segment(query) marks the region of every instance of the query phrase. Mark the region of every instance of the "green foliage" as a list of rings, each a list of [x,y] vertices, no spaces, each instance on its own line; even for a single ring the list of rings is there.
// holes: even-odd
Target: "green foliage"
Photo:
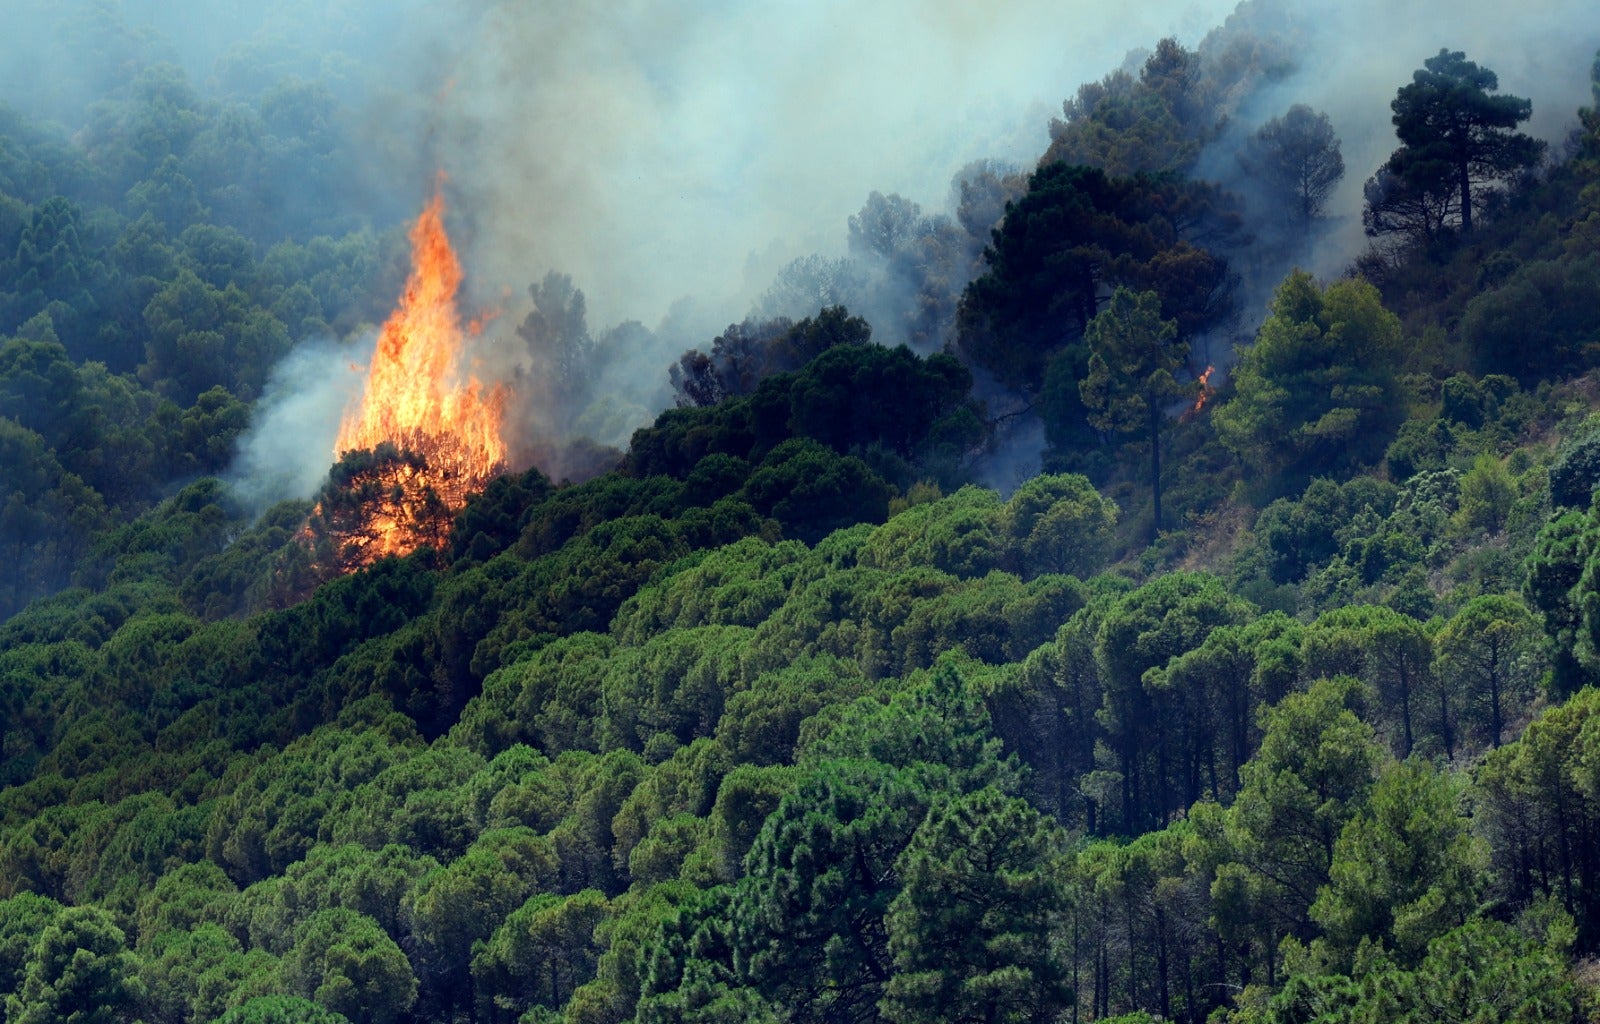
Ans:
[[[1477,373],[1504,373],[1527,384],[1573,372],[1591,363],[1599,341],[1588,314],[1600,293],[1600,254],[1591,253],[1579,259],[1531,261],[1523,264],[1497,287],[1481,292],[1467,304],[1460,324],[1461,338],[1472,354]]]
[[[1373,707],[1368,719],[1381,726],[1396,757],[1408,758],[1419,743],[1447,750],[1454,744],[1455,719],[1445,712],[1454,684],[1436,675],[1433,663],[1435,638],[1430,629],[1411,617],[1386,606],[1350,605],[1323,614],[1305,631],[1301,654],[1308,676],[1353,675],[1365,682]],[[1438,719],[1429,713],[1429,705],[1436,700],[1441,710]]]
[[[935,791],[966,792],[989,785],[1011,792],[1017,787],[1017,766],[1002,754],[1001,744],[993,738],[982,696],[968,680],[959,659],[953,655],[946,658],[921,680],[897,693],[885,704],[867,696],[845,707],[826,733],[806,747],[801,762],[808,764],[847,759],[865,759],[910,773],[922,787]]]
[[[1443,626],[1437,638],[1439,676],[1453,686],[1458,700],[1464,705],[1464,719],[1476,733],[1497,748],[1502,742],[1507,719],[1521,712],[1533,696],[1531,683],[1539,676],[1518,661],[1534,656],[1534,622],[1530,613],[1518,598],[1506,595],[1491,595],[1473,599]],[[1447,740],[1446,752],[1453,752]]]
[[[1470,834],[1467,819],[1460,813],[1461,795],[1449,776],[1420,762],[1388,765],[1373,786],[1366,810],[1346,824],[1335,844],[1326,885],[1310,908],[1311,917],[1322,927],[1336,961],[1348,967],[1360,941],[1380,940],[1403,967],[1418,964],[1433,939],[1462,924],[1478,909],[1485,856],[1482,843]]]
[[[0,109],[0,554],[0,1015],[7,1021],[826,1021],[1065,1019],[1183,1020],[1567,1019],[1599,937],[1592,672],[1600,636],[1588,383],[1548,381],[1586,366],[1596,230],[1592,110],[1567,159],[1473,210],[1473,238],[1364,259],[1373,286],[1290,275],[1230,384],[1176,424],[1188,344],[1227,326],[1233,282],[1220,252],[1270,280],[1291,240],[1267,230],[1243,253],[1234,199],[1178,175],[1295,60],[1283,16],[1254,5],[1192,52],[1164,40],[1141,68],[1081,89],[1029,181],[991,164],[963,171],[957,222],[876,193],[850,225],[851,260],[797,262],[779,284],[814,296],[850,289],[884,336],[935,349],[983,239],[993,242],[953,340],[990,378],[985,410],[958,358],[872,344],[866,321],[835,304],[799,321],[744,322],[675,367],[680,407],[636,434],[624,467],[572,486],[530,470],[414,525],[440,548],[316,585],[332,551],[287,553],[311,506],[285,503],[255,521],[216,480],[290,341],[356,335],[385,312],[404,272],[401,238],[362,227],[394,217],[344,188],[352,142],[334,91],[236,53],[214,69],[226,103],[149,61],[108,7],[61,36],[103,27],[108,100],[73,114],[74,136]],[[616,382],[591,371],[649,341],[638,324],[590,335],[579,291],[553,272],[522,332],[564,424],[613,432],[643,391],[587,402]],[[1285,166],[1268,207],[1307,220],[1338,153],[1324,120],[1297,107],[1258,138],[1254,171]],[[1007,386],[1033,402],[1054,468],[1001,497],[962,476],[1009,408]],[[1150,468],[1178,511],[1161,546],[1132,549],[1135,471],[1104,435],[1128,429],[1170,464]],[[322,501],[322,523],[353,522],[414,464],[387,451],[354,458]],[[1460,195],[1413,176],[1408,186],[1446,229],[1465,211]],[[1441,162],[1446,133],[1405,147]],[[308,28],[330,28],[333,11],[295,13]]]
[[[1587,510],[1593,502],[1593,490],[1600,481],[1600,432],[1585,431],[1563,442],[1549,471],[1550,502],[1555,509]]]
[[[1053,119],[1050,126],[1051,143],[1043,161],[1087,164],[1117,175],[1186,170],[1214,129],[1215,112],[1209,109],[1201,55],[1183,48],[1174,38],[1162,39],[1135,76],[1119,70],[1099,82],[1082,85],[1074,98],[1063,102],[1063,119]]]
[[[215,924],[206,924],[189,931],[171,931],[156,937],[145,952],[141,975],[146,987],[146,1003],[158,1018],[181,1020],[213,1020],[228,1007],[253,994],[271,986],[270,979],[279,967],[275,959],[259,949],[245,953],[236,937]]]
[[[1479,1024],[1505,1020],[1522,1024],[1573,1018],[1578,1004],[1574,987],[1554,955],[1501,923],[1476,919],[1436,939],[1415,971],[1384,966],[1357,980],[1336,976],[1294,980],[1269,1003],[1261,1020],[1283,1022],[1313,1020],[1355,1024],[1371,1021],[1392,1021],[1413,1024],[1444,1019]]]
[[[1490,839],[1497,895],[1526,905],[1537,892],[1554,892],[1576,920],[1581,943],[1593,943],[1600,915],[1600,868],[1588,854],[1600,816],[1592,786],[1593,770],[1588,743],[1596,728],[1596,714],[1600,709],[1600,691],[1591,688],[1581,691],[1565,704],[1548,710],[1530,724],[1519,739],[1491,753],[1484,761],[1477,780],[1480,821]]]
[[[1151,483],[1153,499],[1152,537],[1158,535],[1162,526],[1160,456],[1162,424],[1172,403],[1195,389],[1178,383],[1174,375],[1183,365],[1188,355],[1188,343],[1177,341],[1177,323],[1160,318],[1160,297],[1154,292],[1135,293],[1119,287],[1107,308],[1093,318],[1085,331],[1085,341],[1090,353],[1088,372],[1078,385],[1090,425],[1099,430],[1146,435],[1151,451]]]
[[[1402,416],[1397,374],[1403,358],[1400,320],[1383,308],[1377,289],[1359,280],[1343,280],[1321,289],[1304,271],[1295,271],[1277,288],[1269,316],[1233,371],[1235,394],[1213,417],[1220,440],[1267,480],[1296,481],[1315,475],[1345,475],[1377,459]]]
[[[634,433],[623,471],[638,478],[661,473],[694,483],[694,490],[703,494],[718,477],[709,469],[696,478],[697,465],[707,457],[723,456],[771,466],[775,448],[790,442],[780,462],[805,451],[814,462],[813,471],[833,472],[816,462],[820,445],[842,456],[884,453],[896,460],[933,467],[962,464],[970,448],[981,441],[981,428],[974,434],[968,395],[972,386],[971,374],[953,357],[941,353],[919,358],[903,346],[892,349],[863,343],[808,345],[787,371],[766,377],[750,392],[708,408],[681,407],[662,413],[653,426]],[[752,504],[763,507],[750,490],[753,479],[744,486]],[[909,484],[914,477],[894,482]]]
[[[593,979],[601,950],[596,941],[596,927],[606,918],[609,908],[603,895],[593,889],[569,896],[537,895],[507,917],[486,944],[475,948],[472,965],[479,1020],[513,1023],[535,1005],[557,1010],[563,1006],[577,987]]]
[[[133,954],[126,948],[124,934],[105,911],[95,907],[73,907],[64,910],[41,929],[28,955],[20,986],[6,998],[6,1020],[18,1024],[40,1024],[61,1021],[101,1024],[134,1020],[143,991]]]
[[[235,284],[218,290],[187,269],[180,269],[172,282],[154,294],[142,313],[148,333],[144,363],[139,367],[140,379],[156,384],[166,396],[181,402],[192,401],[211,386],[219,385],[253,398],[259,394],[265,382],[265,370],[289,351],[290,339],[285,328],[271,313],[253,306],[248,295]]]
[[[1116,505],[1095,491],[1085,477],[1075,474],[1048,474],[1034,477],[1020,486],[1006,503],[1006,531],[1013,544],[1020,545],[1020,570],[1024,578],[1045,573],[1061,573],[1087,578],[1104,568],[1118,514]]]
[[[798,656],[788,667],[764,671],[731,696],[716,727],[716,737],[737,763],[761,765],[786,763],[793,759],[806,722],[823,710],[860,697],[871,688],[858,664],[831,654]]]
[[[1326,114],[1317,112],[1305,104],[1295,103],[1280,117],[1269,120],[1256,131],[1239,155],[1241,166],[1268,186],[1283,209],[1295,211],[1303,230],[1322,214],[1326,203],[1345,170],[1339,141]]]
[[[271,995],[255,997],[217,1018],[217,1024],[349,1024],[349,1019],[338,1013],[298,996]]]
[[[1054,862],[1059,848],[1059,830],[1025,803],[987,787],[934,809],[913,836],[896,868],[904,886],[889,906],[885,923],[896,972],[885,989],[881,1011],[889,1021],[1029,1021],[1049,1017],[1072,1003],[1074,993],[1056,947],[1057,921],[1066,903]]]
[[[30,893],[22,893],[0,901],[0,999],[12,997],[20,991],[28,973],[32,951],[40,935],[64,910],[62,905],[51,899]]]
[[[1250,604],[1227,594],[1220,580],[1201,573],[1173,573],[1158,578],[1116,600],[1106,611],[1093,638],[1093,655],[1103,692],[1101,707],[1095,714],[1111,757],[1105,758],[1100,789],[1110,787],[1119,797],[1118,831],[1134,836],[1163,821],[1200,797],[1201,769],[1213,749],[1214,738],[1205,731],[1199,706],[1205,693],[1173,684],[1179,680],[1155,674],[1173,659],[1201,646],[1215,629],[1242,624],[1254,615]]]
[[[1006,382],[1036,390],[1051,356],[1080,339],[1100,307],[1102,291],[1120,286],[1159,294],[1161,318],[1177,321],[1178,333],[1185,339],[1223,320],[1231,307],[1228,269],[1224,259],[1188,240],[1202,232],[1225,236],[1233,215],[1222,195],[1211,187],[1167,177],[1118,178],[1091,167],[1046,162],[1030,179],[1028,192],[1010,207],[985,257],[989,269],[963,295],[959,339],[963,350]]]
[[[1556,694],[1566,696],[1576,691],[1589,678],[1592,667],[1579,653],[1579,637],[1587,605],[1579,588],[1593,547],[1590,517],[1580,511],[1569,510],[1554,515],[1542,528],[1527,561],[1523,595],[1528,604],[1540,614],[1546,635],[1551,642],[1552,688]]]
[[[897,514],[873,531],[861,553],[862,566],[901,573],[919,566],[928,566],[957,577],[979,577],[1000,566],[1007,552],[1002,522],[1004,505],[997,493],[970,485],[946,497],[913,506]]]
[[[1460,504],[1458,518],[1462,529],[1492,534],[1500,532],[1504,528],[1516,495],[1515,483],[1501,461],[1491,454],[1484,453],[1475,460],[1471,470],[1462,477]]]
[[[1231,916],[1256,917],[1271,938],[1259,952],[1271,961],[1278,939],[1286,935],[1309,936],[1308,915],[1322,888],[1331,882],[1337,843],[1345,828],[1367,807],[1382,755],[1369,727],[1357,717],[1361,687],[1351,678],[1316,680],[1306,692],[1289,695],[1263,715],[1264,734],[1257,756],[1241,770],[1241,789],[1227,814],[1226,841],[1230,849],[1229,862],[1219,868],[1211,889],[1213,900]]]
[[[1457,220],[1463,234],[1473,231],[1473,208],[1482,202],[1484,190],[1535,164],[1543,153],[1543,144],[1513,129],[1531,116],[1531,101],[1508,95],[1490,96],[1499,87],[1496,73],[1467,60],[1464,53],[1442,49],[1400,89],[1391,105],[1396,133],[1402,144],[1367,187],[1368,206],[1364,218],[1369,235],[1401,231],[1428,241]]]
[[[402,1019],[417,998],[417,981],[403,952],[374,921],[354,911],[342,908],[319,911],[300,925],[294,947],[285,958],[283,968],[285,982],[298,993],[349,1019],[354,1024],[387,1024]]]
[[[879,522],[886,518],[890,489],[864,462],[852,456],[836,457],[814,441],[793,439],[773,449],[751,475],[744,490],[759,514],[770,516],[784,527],[786,532],[807,543],[814,543],[835,530],[859,522]]]
[[[481,492],[470,496],[452,525],[450,539],[452,557],[458,564],[465,559],[484,561],[515,543],[526,527],[529,513],[551,494],[550,482],[538,469],[532,469],[519,476],[509,475],[497,477]]]
[[[426,876],[412,890],[405,910],[408,926],[419,947],[416,957],[420,978],[451,1004],[469,1000],[472,944],[489,939],[510,913],[534,894],[554,888],[560,864],[553,841],[524,827],[484,831],[463,856]]]
[[[805,1020],[870,1011],[880,997],[892,962],[883,918],[900,887],[893,867],[928,809],[931,796],[901,770],[874,762],[823,762],[805,776],[769,818],[745,862],[745,877],[733,892],[730,910],[738,971],[768,998],[794,1007]]]
[[[0,506],[0,521],[12,570],[0,612],[15,612],[33,598],[60,588],[79,559],[87,553],[94,534],[108,525],[104,501],[77,476],[65,471],[39,435],[0,417],[0,463],[6,467],[4,504]]]

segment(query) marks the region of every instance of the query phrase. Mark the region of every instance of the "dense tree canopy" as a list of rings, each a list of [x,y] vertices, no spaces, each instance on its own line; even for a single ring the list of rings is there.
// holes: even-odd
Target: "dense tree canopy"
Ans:
[[[1084,337],[1090,353],[1089,372],[1080,383],[1080,396],[1089,414],[1089,423],[1099,430],[1141,434],[1150,446],[1150,475],[1153,500],[1152,531],[1161,530],[1161,428],[1171,404],[1194,389],[1179,382],[1176,375],[1184,366],[1188,352],[1188,344],[1178,341],[1177,322],[1161,319],[1159,297],[1153,292],[1133,293],[1119,287],[1107,308],[1090,323]]]
[[[1398,372],[1404,361],[1400,320],[1382,306],[1377,289],[1359,280],[1345,280],[1320,288],[1308,273],[1296,270],[1278,286],[1268,318],[1234,370],[1235,398],[1215,416],[1220,438],[1248,464],[1268,474],[1301,480],[1314,474],[1341,474],[1375,459],[1400,420]]]
[[[1298,105],[1257,135],[1248,167],[1277,197],[1241,205],[1192,174],[1238,172],[1230,145],[1293,90],[1298,14],[1250,3],[1192,51],[1170,38],[1070,99],[1034,174],[984,160],[958,172],[946,213],[877,191],[842,225],[847,254],[792,261],[749,317],[710,339],[633,323],[591,330],[583,291],[557,270],[537,280],[507,359],[551,380],[557,402],[511,416],[621,443],[590,476],[516,466],[453,512],[430,502],[404,511],[426,550],[357,567],[369,509],[389,506],[417,456],[386,445],[345,458],[318,498],[259,509],[228,469],[288,346],[308,338],[359,339],[400,288],[395,212],[364,190],[337,67],[240,51],[202,79],[161,63],[114,6],[87,4],[40,46],[103,89],[92,105],[48,84],[70,130],[0,108],[0,739],[0,1020],[173,1024],[1071,1021],[1183,1022],[1568,1021],[1595,1015],[1600,934],[1600,505],[1600,404],[1590,372],[1600,230],[1594,115],[1538,178],[1518,176],[1523,101],[1494,96],[1494,77],[1447,50],[1400,92],[1401,176],[1452,245],[1387,248],[1326,285],[1286,267],[1281,236],[1244,250],[1237,216],[1312,215],[1339,152],[1328,120]],[[1252,282],[1282,280],[1252,344],[1227,366],[1234,265]],[[346,6],[281,11],[329,33]],[[630,353],[661,368],[690,345],[675,370],[631,382]],[[1454,102],[1475,126],[1461,134],[1437,114]]]
[[[1038,388],[1047,358],[1078,339],[1116,286],[1153,291],[1160,297],[1162,315],[1177,322],[1180,335],[1187,338],[1224,320],[1231,311],[1232,280],[1225,260],[1203,246],[1228,234],[1237,222],[1228,198],[1214,187],[1166,176],[1113,177],[1096,168],[1055,163],[1042,167],[1030,178],[1028,192],[1011,206],[984,257],[989,269],[970,286],[963,298],[960,342],[965,353],[1006,381]]]

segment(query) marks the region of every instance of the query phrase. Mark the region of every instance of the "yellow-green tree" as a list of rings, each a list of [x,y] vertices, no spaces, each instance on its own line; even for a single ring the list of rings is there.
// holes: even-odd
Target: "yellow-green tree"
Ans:
[[[1322,289],[1306,271],[1294,270],[1279,287],[1254,344],[1244,352],[1233,373],[1235,396],[1216,411],[1213,421],[1221,440],[1254,470],[1283,489],[1296,489],[1312,476],[1343,474],[1379,458],[1405,414],[1397,378],[1403,355],[1401,321],[1384,307],[1375,287],[1359,279],[1341,280]]]

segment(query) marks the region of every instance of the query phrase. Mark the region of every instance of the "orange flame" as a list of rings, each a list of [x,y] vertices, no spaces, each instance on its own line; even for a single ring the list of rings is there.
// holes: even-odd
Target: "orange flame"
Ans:
[[[387,443],[423,457],[426,467],[407,479],[398,502],[376,509],[362,534],[371,539],[351,539],[361,547],[359,562],[363,565],[386,555],[402,555],[438,539],[416,528],[422,506],[437,509],[440,504],[452,514],[463,506],[469,494],[482,488],[505,464],[506,448],[501,436],[504,388],[485,389],[475,378],[460,379],[466,331],[457,310],[456,295],[462,280],[462,269],[443,226],[443,195],[437,190],[410,232],[413,266],[398,305],[381,329],[360,405],[343,418],[334,456]]]
[[[1198,376],[1197,381],[1199,389],[1195,402],[1185,415],[1185,419],[1196,415],[1202,410],[1208,401],[1215,393],[1215,389],[1211,387],[1208,382],[1216,367],[1210,365]]]

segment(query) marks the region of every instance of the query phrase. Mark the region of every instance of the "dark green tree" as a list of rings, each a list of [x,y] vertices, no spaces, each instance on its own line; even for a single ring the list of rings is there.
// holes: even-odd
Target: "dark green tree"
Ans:
[[[1121,68],[1098,82],[1087,83],[1063,104],[1063,117],[1050,123],[1051,143],[1043,162],[1062,161],[1099,167],[1112,174],[1127,175],[1139,172],[1185,172],[1197,157],[1204,142],[1215,126],[1208,104],[1204,103],[1204,64],[1202,56],[1169,37],[1160,40],[1135,77]]]
[[[1592,252],[1574,259],[1528,261],[1497,286],[1472,298],[1461,315],[1460,330],[1462,341],[1471,349],[1478,373],[1506,373],[1531,386],[1539,381],[1580,371],[1593,356],[1592,312],[1595,293],[1600,290],[1600,254]],[[1577,496],[1586,505],[1587,492]],[[1557,476],[1552,472],[1553,493]]]
[[[1229,595],[1219,579],[1204,573],[1174,572],[1159,577],[1120,598],[1107,608],[1093,639],[1093,655],[1103,690],[1102,705],[1094,716],[1104,744],[1097,752],[1101,778],[1121,793],[1121,817],[1116,831],[1132,836],[1159,826],[1200,797],[1207,761],[1217,739],[1208,725],[1211,709],[1205,706],[1211,695],[1199,688],[1185,686],[1185,677],[1160,671],[1175,659],[1202,646],[1214,630],[1247,622],[1256,611],[1247,601]]]
[[[1282,116],[1266,122],[1247,142],[1239,157],[1241,164],[1254,176],[1262,179],[1284,207],[1295,210],[1297,219],[1304,228],[1321,215],[1328,198],[1343,175],[1345,169],[1338,139],[1327,116],[1303,104],[1295,104]]]
[[[1078,341],[1114,287],[1154,291],[1160,296],[1162,318],[1177,321],[1179,334],[1185,338],[1225,320],[1231,314],[1234,281],[1225,261],[1208,248],[1238,233],[1233,199],[1214,187],[1164,176],[1111,177],[1100,169],[1056,163],[1041,167],[1030,179],[1028,193],[1012,204],[984,256],[988,268],[963,294],[958,340],[963,350],[1011,384],[1038,391],[1047,361]]]
[[[473,943],[488,940],[509,914],[537,892],[551,888],[559,869],[554,842],[526,827],[485,831],[464,856],[422,880],[411,895],[406,913],[417,948],[418,971],[434,998],[465,1006],[470,1000],[470,969]]]
[[[1469,832],[1470,821],[1462,812],[1462,793],[1456,779],[1423,761],[1387,765],[1372,790],[1367,808],[1345,826],[1335,846],[1329,870],[1330,882],[1320,892],[1309,913],[1322,928],[1340,966],[1348,968],[1361,940],[1378,939],[1408,967],[1420,961],[1432,939],[1462,924],[1478,909],[1487,857],[1483,844]]]
[[[1116,504],[1099,494],[1084,476],[1076,474],[1048,474],[1035,477],[1020,486],[1005,504],[1001,523],[1010,546],[1009,562],[1026,578],[1045,573],[1065,573],[1087,579],[1105,566],[1118,514]]]
[[[1577,589],[1596,539],[1588,513],[1569,508],[1553,516],[1540,531],[1526,560],[1523,597],[1530,606],[1539,612],[1547,638],[1552,670],[1552,689],[1556,695],[1571,696],[1592,677],[1593,667],[1579,652],[1578,641],[1583,621],[1583,595]]]
[[[1438,674],[1456,679],[1468,710],[1484,738],[1494,747],[1501,745],[1508,716],[1521,711],[1533,694],[1539,673],[1527,660],[1534,655],[1536,627],[1532,615],[1517,597],[1506,595],[1486,595],[1473,599],[1444,626],[1436,640]]]
[[[1137,293],[1118,287],[1108,307],[1090,322],[1084,336],[1090,352],[1088,374],[1078,385],[1091,424],[1099,430],[1140,435],[1149,441],[1153,509],[1151,539],[1158,537],[1162,522],[1161,487],[1161,428],[1174,402],[1194,392],[1194,384],[1180,384],[1175,375],[1184,365],[1189,349],[1188,342],[1179,338],[1177,322],[1162,318],[1160,296],[1151,291]]]
[[[349,1018],[355,1024],[388,1024],[403,1019],[417,998],[417,980],[404,953],[373,919],[349,909],[335,908],[314,913],[300,928],[295,946],[284,960],[285,980],[302,995]]]
[[[1346,605],[1324,614],[1305,633],[1302,652],[1307,676],[1353,674],[1369,685],[1375,705],[1369,718],[1389,733],[1390,742],[1398,757],[1408,758],[1422,730],[1422,704],[1431,682],[1433,640],[1425,625],[1388,607],[1369,605]]]
[[[987,787],[934,809],[913,837],[897,868],[904,886],[889,907],[886,924],[896,972],[886,988],[882,1009],[887,1019],[905,1024],[933,1024],[947,1021],[980,1024],[1048,1020],[1073,1001],[1066,963],[1058,948],[1059,918],[1066,905],[1057,858],[1062,834],[1060,828],[1022,801]]]
[[[54,900],[29,892],[24,892],[0,901],[0,1009],[4,1008],[4,998],[18,992],[26,977],[33,945],[41,933],[63,912],[64,908]]]
[[[494,1024],[510,1024],[535,1005],[559,1011],[577,987],[593,978],[600,951],[594,932],[608,912],[604,895],[591,889],[566,897],[538,893],[512,914],[486,943],[475,946],[472,965],[479,1020]]]
[[[1580,1019],[1579,1000],[1568,970],[1556,951],[1541,945],[1500,922],[1478,918],[1433,941],[1426,956],[1414,972],[1390,971],[1370,981],[1350,1016],[1332,1019],[1418,1024],[1448,1021],[1464,1024],[1527,1024]]]
[[[68,908],[42,929],[33,948],[19,989],[5,1001],[7,1024],[118,1024],[135,1019],[144,991],[136,972],[136,958],[126,946],[124,934],[105,910],[91,906]]]
[[[1586,741],[1600,723],[1600,689],[1589,687],[1534,719],[1517,739],[1486,755],[1475,779],[1476,826],[1489,840],[1495,896],[1513,906],[1525,906],[1543,897],[1553,897],[1576,921],[1580,946],[1593,949],[1600,932],[1600,806],[1593,787],[1594,763]]]
[[[1402,145],[1384,166],[1402,192],[1449,195],[1463,234],[1473,230],[1473,209],[1483,192],[1536,163],[1543,153],[1544,144],[1514,129],[1531,115],[1531,101],[1510,95],[1490,95],[1498,89],[1497,74],[1466,59],[1465,53],[1442,48],[1436,56],[1428,58],[1391,104],[1395,128]],[[1376,205],[1369,191],[1368,228],[1373,234],[1398,229],[1384,214],[1387,200],[1381,191]]]
[[[734,891],[730,911],[737,973],[767,998],[789,1008],[792,1022],[871,1020],[894,969],[884,917],[902,887],[895,865],[927,812],[932,796],[905,771],[870,761],[829,761],[816,766],[768,819],[744,863],[746,874]]]
[[[298,996],[273,995],[256,997],[218,1017],[216,1024],[351,1024],[348,1017]]]
[[[1361,684],[1348,677],[1315,681],[1306,692],[1291,694],[1263,713],[1264,735],[1259,753],[1242,770],[1242,786],[1227,818],[1228,855],[1218,868],[1211,892],[1224,918],[1243,907],[1252,927],[1264,930],[1257,941],[1271,978],[1280,941],[1286,934],[1308,939],[1311,935],[1308,912],[1329,880],[1337,843],[1346,825],[1364,809],[1383,756],[1371,730],[1355,713],[1361,698]]]

